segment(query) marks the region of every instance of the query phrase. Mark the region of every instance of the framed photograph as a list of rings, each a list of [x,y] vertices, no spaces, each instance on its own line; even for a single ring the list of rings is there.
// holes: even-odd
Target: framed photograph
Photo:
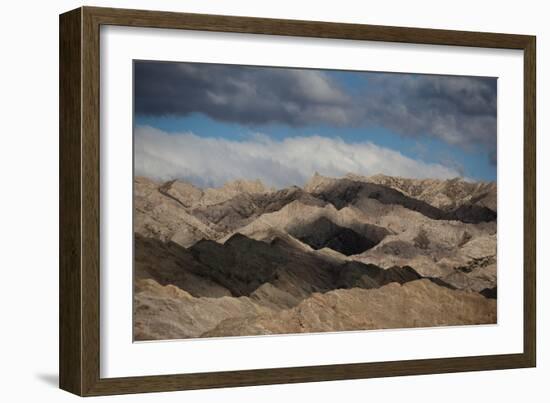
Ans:
[[[60,15],[60,388],[82,396],[534,367],[536,362],[535,227],[535,36],[84,7]]]

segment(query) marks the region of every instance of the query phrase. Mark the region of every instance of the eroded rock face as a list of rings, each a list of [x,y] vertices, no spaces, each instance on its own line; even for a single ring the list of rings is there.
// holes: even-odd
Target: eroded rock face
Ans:
[[[228,234],[243,227],[264,214],[278,211],[287,205],[293,202],[299,202],[305,205],[318,206],[324,206],[326,203],[316,198],[296,187],[265,193],[246,193],[237,194],[232,197],[217,204],[196,206],[190,210],[191,214],[207,225],[212,226],[218,232],[222,234]]]
[[[428,280],[418,280],[401,285],[392,283],[378,289],[367,289],[355,288],[348,290],[336,290],[323,294],[314,294],[293,308],[264,315],[258,315],[223,321],[203,336],[208,337],[225,335],[295,333],[399,328],[412,328],[416,327],[487,324],[496,322],[496,301],[471,292],[458,291],[439,286]]]
[[[174,286],[161,286],[152,280],[139,280],[135,297],[135,334],[137,340],[152,340],[174,338],[207,337],[358,330],[485,324],[496,323],[496,301],[476,293],[449,289],[426,279],[409,282],[403,285],[393,282],[378,289],[339,289],[322,294],[318,293],[313,294],[291,308],[247,297],[196,298]]]
[[[220,188],[202,189],[184,181],[156,182],[146,178],[136,178],[134,183],[135,277],[134,329],[137,340],[148,340],[236,335],[313,332],[487,323],[496,322],[496,185],[491,183],[472,183],[457,179],[447,181],[406,179],[383,176],[366,177],[351,175],[341,179],[323,177],[317,173],[304,188],[268,189],[260,181],[234,181]]]
[[[196,298],[187,292],[173,285],[162,286],[153,280],[137,280],[134,301],[134,336],[136,340],[152,340],[202,337],[207,332],[213,329],[221,322],[230,318],[234,320],[247,316],[266,315],[274,312],[271,308],[259,305],[247,297],[234,298],[225,296],[216,298],[206,297]]]
[[[422,200],[411,197],[395,188],[362,180],[353,180],[348,178],[316,186],[313,191],[313,195],[332,204],[339,209],[349,205],[358,206],[366,199],[372,199],[386,205],[399,205],[409,210],[416,211],[429,218],[437,220],[456,220],[468,223],[490,222],[496,220],[496,212],[485,206],[471,203],[471,198],[469,202],[460,201],[450,205],[446,205],[444,209],[436,207]]]
[[[219,236],[211,226],[206,225],[187,211],[183,205],[172,197],[167,196],[160,191],[161,184],[155,182],[146,178],[137,178],[134,182],[134,232],[145,237],[154,238],[164,241],[173,241],[183,246],[190,246],[202,239],[211,239]]]
[[[469,182],[460,178],[456,178],[448,180],[424,179],[414,179],[394,177],[383,175],[378,175],[367,177],[356,175],[346,175],[349,179],[374,183],[390,187],[394,189],[398,190],[407,195],[426,202],[431,205],[447,211],[454,210],[460,206],[472,204],[487,208],[495,212],[497,211],[497,190],[495,182]]]

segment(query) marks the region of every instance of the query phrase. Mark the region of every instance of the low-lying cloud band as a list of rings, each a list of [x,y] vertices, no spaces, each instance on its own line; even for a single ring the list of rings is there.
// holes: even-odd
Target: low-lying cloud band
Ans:
[[[221,138],[200,137],[192,133],[169,134],[150,126],[137,126],[134,133],[135,149],[135,175],[148,177],[159,180],[183,179],[202,187],[221,186],[226,182],[237,179],[260,179],[265,185],[280,188],[292,185],[303,186],[315,172],[328,176],[338,177],[350,173],[366,175],[382,174],[415,178],[434,178],[445,179],[460,176],[459,171],[434,163],[428,163],[410,158],[397,151],[375,145],[369,142],[348,143],[337,137],[312,136],[308,137],[290,137],[279,141],[260,134],[252,136],[243,141],[238,141]]]

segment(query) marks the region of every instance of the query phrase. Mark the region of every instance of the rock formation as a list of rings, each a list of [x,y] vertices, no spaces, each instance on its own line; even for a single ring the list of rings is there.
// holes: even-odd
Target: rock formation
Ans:
[[[180,180],[161,183],[138,176],[134,182],[134,332],[136,340],[143,340],[398,328],[496,323],[497,272],[496,267],[496,187],[495,183],[471,182],[460,179],[444,180],[395,178],[381,175],[369,177],[349,174],[343,178],[329,178],[315,174],[303,188],[268,189],[259,181],[236,180],[218,188],[201,188]]]

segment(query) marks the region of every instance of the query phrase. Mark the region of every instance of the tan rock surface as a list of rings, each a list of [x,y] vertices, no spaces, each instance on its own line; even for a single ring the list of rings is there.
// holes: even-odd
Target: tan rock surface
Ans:
[[[200,337],[207,331],[212,329],[223,320],[234,319],[246,316],[266,315],[272,312],[271,308],[260,306],[248,297],[194,298],[188,293],[172,285],[162,286],[152,279],[139,280],[136,285],[136,291],[134,297],[134,338],[139,341],[165,339],[191,338]]]
[[[303,189],[295,186],[280,190],[268,189],[261,182],[238,180],[218,188],[202,189],[181,180],[159,183],[139,176],[134,182],[135,268],[134,329],[137,340],[149,340],[237,335],[314,332],[496,323],[497,267],[496,185],[492,183],[472,183],[458,179],[444,181],[395,178],[379,175],[371,177],[352,175],[337,180],[316,174]]]
[[[426,202],[436,207],[446,209],[452,209],[468,203],[475,203],[489,208],[495,212],[497,209],[497,202],[496,183],[492,182],[469,182],[460,178],[456,178],[447,180],[427,179],[413,179],[378,175],[367,177],[356,175],[348,175],[347,177],[357,180],[380,184],[396,189],[407,195]]]
[[[208,337],[225,335],[295,333],[422,327],[485,324],[496,324],[496,301],[487,299],[476,293],[452,290],[438,286],[427,280],[419,280],[401,285],[393,283],[378,289],[368,290],[356,288],[348,290],[337,290],[322,294],[315,294],[292,309],[282,311],[266,316],[246,317],[233,320],[226,320],[201,336]]]
[[[164,194],[159,191],[160,184],[145,178],[137,178],[134,182],[134,232],[141,235],[166,241],[171,240],[183,246],[191,246],[199,240],[217,238],[218,234],[211,228],[187,212],[180,202]]]
[[[289,234],[293,228],[310,224],[324,217],[343,227],[352,228],[362,224],[373,225],[373,232],[378,232],[377,228],[385,229],[390,233],[382,239],[378,245],[363,253],[347,256],[332,250],[323,252],[339,259],[352,260],[375,264],[385,268],[408,265],[413,267],[423,275],[427,276],[444,277],[452,273],[454,268],[466,265],[475,258],[496,256],[496,223],[467,224],[457,221],[433,220],[419,213],[398,206],[384,205],[374,200],[369,200],[361,210],[355,207],[346,207],[339,210],[330,204],[323,207],[305,205],[298,201],[292,202],[276,212],[263,215],[249,224],[235,231],[251,238],[259,240],[271,240],[275,234],[283,234],[297,244],[307,249],[312,249]],[[420,231],[426,231],[429,242],[425,248],[418,247],[414,241]],[[466,233],[468,241],[463,245]],[[229,239],[231,234],[220,240]]]

